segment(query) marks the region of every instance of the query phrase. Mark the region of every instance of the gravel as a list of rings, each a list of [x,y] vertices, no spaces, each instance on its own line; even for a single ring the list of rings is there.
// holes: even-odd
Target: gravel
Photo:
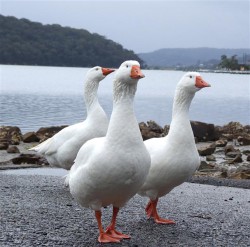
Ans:
[[[233,246],[250,246],[250,190],[247,189],[191,183],[185,183],[175,189],[166,196],[160,199],[158,208],[160,216],[175,220],[176,225],[157,225],[151,220],[147,220],[143,211],[148,199],[136,196],[121,210],[118,216],[117,229],[132,236],[130,240],[124,240],[118,244],[108,244],[108,246],[155,246]],[[11,175],[0,172],[0,247],[23,246],[104,246],[97,242],[98,228],[92,211],[81,207],[76,203],[70,194],[68,188],[63,187],[63,180],[60,176],[20,175]],[[110,222],[112,207],[103,209],[103,225],[107,226]]]

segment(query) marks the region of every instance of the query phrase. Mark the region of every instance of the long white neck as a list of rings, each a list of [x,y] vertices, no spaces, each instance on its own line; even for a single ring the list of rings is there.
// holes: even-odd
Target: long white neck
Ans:
[[[101,107],[100,106],[97,95],[98,86],[99,86],[99,81],[87,80],[84,85],[84,99],[87,111],[87,115],[97,107]]]
[[[189,110],[192,100],[194,96],[194,93],[188,92],[181,87],[177,86],[177,90],[176,88],[175,94],[172,112],[172,121],[170,127],[169,134],[167,135],[171,136],[174,135],[174,138],[180,137],[181,139],[184,135],[183,141],[185,139],[190,142],[190,139],[194,139],[192,129],[190,124],[189,115]]]
[[[135,142],[142,141],[142,139],[136,118],[134,113],[134,109],[133,105],[135,93],[137,88],[137,82],[132,84],[128,84],[122,83],[118,81],[114,81],[113,90],[113,108],[108,129],[106,136],[108,140],[115,140],[113,139],[119,140],[118,143],[124,144],[123,140],[127,139],[126,140],[126,145],[131,145]]]
[[[188,92],[181,87],[177,87],[176,92],[175,90],[175,95],[174,99],[172,115],[172,119],[177,118],[178,118],[181,116],[186,118],[186,119],[188,118],[189,110],[192,100],[195,94],[193,93]]]

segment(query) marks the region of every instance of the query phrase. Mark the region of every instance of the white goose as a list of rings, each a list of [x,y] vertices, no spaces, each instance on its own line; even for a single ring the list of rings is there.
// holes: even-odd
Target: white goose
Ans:
[[[118,242],[122,239],[131,237],[115,230],[116,218],[119,210],[129,199],[135,195],[144,182],[149,170],[150,162],[150,157],[143,142],[137,121],[134,114],[133,105],[134,97],[136,92],[138,80],[144,77],[140,69],[140,64],[136,61],[125,61],[118,69],[115,76],[113,86],[113,108],[107,133],[105,137],[93,139],[84,144],[78,153],[75,162],[70,171],[69,176],[69,185],[71,193],[81,206],[90,208],[95,211],[97,221],[100,234],[98,238],[99,242]],[[112,220],[106,231],[103,230],[101,219],[101,208],[109,205],[113,205],[113,215]]]
[[[171,224],[175,223],[174,221],[160,218],[156,209],[158,198],[163,196],[170,192],[175,187],[182,183],[193,174],[200,164],[200,158],[196,147],[192,130],[188,114],[190,105],[195,93],[204,87],[209,87],[210,85],[202,79],[199,73],[193,72],[189,72],[182,77],[176,88],[173,106],[172,119],[169,132],[166,137],[149,139],[144,142],[151,157],[151,166],[146,181],[138,193],[143,196],[147,196],[150,200],[145,209],[148,218],[153,217],[156,223],[167,224]]]
[[[100,105],[97,96],[97,91],[99,86],[99,82],[105,78],[106,76],[114,71],[114,69],[104,68],[97,66],[90,69],[87,73],[85,78],[84,89],[84,98],[86,106],[87,112],[87,117],[85,121],[69,126],[63,129],[52,137],[40,144],[30,149],[35,151],[45,156],[48,161],[50,165],[63,168],[69,170],[73,164],[75,158],[79,150],[84,143],[89,140],[93,138],[98,137],[105,136],[107,131],[108,125],[108,119],[103,109]]]

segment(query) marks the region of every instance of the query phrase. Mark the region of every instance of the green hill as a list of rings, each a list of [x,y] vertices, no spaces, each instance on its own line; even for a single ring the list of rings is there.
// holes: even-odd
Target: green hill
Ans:
[[[133,51],[124,49],[121,45],[98,34],[94,33],[93,34],[83,29],[76,29],[68,27],[63,27],[59,25],[43,25],[40,23],[30,21],[26,19],[18,19],[14,17],[7,17],[0,14],[0,64],[34,65],[59,66],[90,67],[97,65],[109,67],[118,67],[123,61],[131,59],[139,61],[143,67],[144,63]]]

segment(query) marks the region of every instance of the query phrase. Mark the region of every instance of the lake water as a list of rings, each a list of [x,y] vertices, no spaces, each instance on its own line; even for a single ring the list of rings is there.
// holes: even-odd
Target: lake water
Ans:
[[[50,67],[32,66],[18,66],[0,65],[0,125],[8,125],[20,127],[23,133],[30,131],[37,131],[40,127],[55,126],[78,123],[86,118],[86,112],[83,97],[83,82],[87,68]],[[190,111],[190,119],[219,125],[223,125],[231,121],[238,121],[245,125],[250,123],[250,75],[225,74],[213,73],[202,73],[203,79],[210,83],[212,87],[200,90],[196,95],[192,103]],[[138,87],[135,99],[135,111],[138,122],[153,120],[162,126],[170,124],[174,91],[177,83],[185,72],[179,71],[143,70],[145,77],[139,81]],[[98,93],[100,102],[106,112],[110,116],[112,109],[112,87],[113,73],[105,78],[100,84]]]

